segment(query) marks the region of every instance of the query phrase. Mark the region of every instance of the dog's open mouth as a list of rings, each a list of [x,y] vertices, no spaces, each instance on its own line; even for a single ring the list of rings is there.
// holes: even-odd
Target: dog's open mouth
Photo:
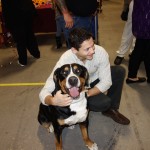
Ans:
[[[78,98],[80,94],[79,89],[79,87],[72,87],[68,89],[68,94],[74,99]]]

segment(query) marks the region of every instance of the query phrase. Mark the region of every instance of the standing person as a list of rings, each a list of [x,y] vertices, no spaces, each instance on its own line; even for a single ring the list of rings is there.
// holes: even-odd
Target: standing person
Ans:
[[[121,43],[119,48],[117,52],[117,57],[115,58],[114,63],[115,65],[119,65],[121,64],[123,60],[125,55],[129,49],[130,47],[130,54],[131,54],[134,48],[136,38],[135,40],[135,37],[133,36],[132,29],[132,18],[133,4],[133,0],[130,2],[128,15],[127,20],[127,22],[125,24],[121,40]]]
[[[131,0],[124,0],[123,10],[121,14],[121,18],[123,21],[127,21],[128,17],[129,7],[129,3],[130,5]]]
[[[47,80],[45,85],[41,91],[40,94],[40,99],[43,104],[48,106],[49,105],[61,106],[63,107],[71,104],[72,100],[67,94],[63,95],[59,92],[58,91],[54,97],[50,94],[54,91],[55,87],[55,85],[53,79],[53,74],[55,70],[65,64],[76,63],[77,63],[86,67],[89,73],[89,82],[90,88],[87,93],[88,99],[88,105],[90,110],[93,111],[102,111],[102,114],[113,119],[116,122],[120,124],[127,125],[131,122],[130,121],[118,111],[121,99],[121,96],[122,90],[125,74],[125,70],[123,67],[119,66],[114,66],[110,67],[109,58],[109,57],[106,51],[100,46],[94,44],[94,41],[91,33],[90,33],[86,30],[82,28],[74,28],[70,33],[70,39],[69,37],[70,44],[72,48],[65,52],[60,58],[56,64],[51,74]],[[107,95],[103,94],[108,90]]]
[[[86,30],[91,31],[92,31],[92,25],[93,15],[96,15],[97,10],[98,6],[98,1],[96,0],[76,0],[72,1],[68,0],[55,0],[55,1],[57,5],[61,11],[64,17],[62,21],[64,23],[65,31],[64,29],[64,34],[67,40],[68,49],[69,47],[70,49],[70,45],[68,40],[70,31],[74,28],[79,27],[84,27]],[[93,35],[94,37],[94,34]]]
[[[63,34],[65,29],[64,22],[64,18],[62,13],[60,9],[57,5],[58,4],[54,2],[56,1],[53,0],[53,7],[55,11],[55,15],[56,25],[56,38],[55,36],[56,42],[56,48],[58,49],[62,47],[62,32]],[[65,41],[67,37],[66,38],[64,33]],[[67,41],[66,44],[67,46]]]
[[[12,0],[1,0],[2,4],[2,13],[5,23],[6,26],[10,31],[16,43],[19,59],[18,57],[18,64],[19,62],[20,66],[24,66],[27,65],[27,49],[33,57],[38,58],[36,59],[40,58],[40,52],[38,48],[38,44],[37,43],[36,38],[33,31],[32,26],[33,19],[36,13],[35,7],[34,6],[32,2],[32,0],[19,0],[21,1],[16,0],[10,1]]]
[[[144,77],[138,77],[137,75],[140,65],[143,59],[144,62],[146,73],[147,78],[147,82],[150,83],[150,0],[134,0],[133,12],[132,17],[132,28],[133,34],[136,38],[135,48],[134,49],[131,56],[129,61],[128,72],[128,77],[126,81],[126,83],[130,84],[131,83],[138,83],[145,82],[146,80],[146,78]]]
[[[63,25],[61,23],[61,18],[63,17],[62,13],[58,7],[54,0],[52,0],[53,6],[53,8],[55,12],[56,27],[56,38],[55,36],[56,44],[56,48],[58,49],[62,47],[62,38],[61,38],[63,30]]]

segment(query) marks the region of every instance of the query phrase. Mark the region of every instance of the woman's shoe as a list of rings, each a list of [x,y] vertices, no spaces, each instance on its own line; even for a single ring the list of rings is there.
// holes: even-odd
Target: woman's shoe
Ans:
[[[22,67],[26,66],[26,64],[23,64],[19,62],[19,60],[16,62]]]
[[[125,57],[121,57],[117,56],[114,61],[115,66],[116,65],[120,65],[122,62],[124,58]]]
[[[138,77],[138,80],[132,80],[128,78],[126,80],[127,85],[128,84],[137,83],[141,83],[146,81],[146,78],[144,77]]]

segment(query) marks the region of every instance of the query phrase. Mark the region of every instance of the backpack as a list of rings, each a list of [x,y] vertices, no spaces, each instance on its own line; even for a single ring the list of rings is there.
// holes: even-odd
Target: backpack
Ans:
[[[86,17],[91,15],[94,14],[94,13],[97,9],[98,8],[98,4],[97,0],[65,0],[66,4],[67,7],[69,11],[73,13],[73,14],[77,16]]]

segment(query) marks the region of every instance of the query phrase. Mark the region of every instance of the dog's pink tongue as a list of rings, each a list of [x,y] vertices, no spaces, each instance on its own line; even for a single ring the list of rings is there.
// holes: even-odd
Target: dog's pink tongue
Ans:
[[[71,97],[78,97],[79,95],[79,93],[78,88],[74,87],[73,87],[71,88],[70,89],[70,93]]]

